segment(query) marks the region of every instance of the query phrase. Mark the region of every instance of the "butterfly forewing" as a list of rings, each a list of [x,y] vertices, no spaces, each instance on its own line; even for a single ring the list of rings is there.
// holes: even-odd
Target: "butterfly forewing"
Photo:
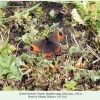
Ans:
[[[30,46],[30,52],[35,53],[33,54],[37,54],[41,52],[43,47],[44,47],[45,43],[46,43],[45,39],[41,39],[43,40],[36,41],[32,44]]]
[[[59,31],[56,31],[56,32],[49,35],[48,39],[51,41],[53,41],[62,42],[64,37],[64,33]]]

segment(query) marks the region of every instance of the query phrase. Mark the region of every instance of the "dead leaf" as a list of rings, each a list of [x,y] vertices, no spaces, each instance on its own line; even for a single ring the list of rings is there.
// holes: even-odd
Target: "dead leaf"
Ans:
[[[75,63],[75,68],[83,68],[82,58],[83,57],[79,58],[76,64]]]
[[[80,24],[86,25],[85,24],[81,17],[78,13],[76,8],[74,8],[71,13],[72,16],[74,20]]]

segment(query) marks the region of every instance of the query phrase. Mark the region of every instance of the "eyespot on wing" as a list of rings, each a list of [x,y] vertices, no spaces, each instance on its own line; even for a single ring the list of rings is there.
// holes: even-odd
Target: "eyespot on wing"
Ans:
[[[64,33],[59,31],[57,31],[57,38],[59,42],[63,41],[64,37]]]
[[[34,41],[34,43],[30,45],[29,50],[31,53],[38,54],[40,51],[41,53],[41,51],[44,46],[46,42],[45,39],[41,39],[43,40]]]
[[[31,47],[29,48],[30,52],[35,53],[33,54],[38,54],[40,52],[40,48],[37,46],[33,44],[29,46]]]
[[[49,35],[48,39],[51,41],[53,41],[62,42],[64,38],[64,33],[60,31],[57,31]]]

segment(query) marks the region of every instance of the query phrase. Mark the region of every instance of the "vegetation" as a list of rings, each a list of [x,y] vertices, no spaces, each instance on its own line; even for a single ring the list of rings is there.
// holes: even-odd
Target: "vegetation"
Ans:
[[[33,1],[18,1],[14,2],[8,1],[0,1],[0,90],[6,91],[9,90],[62,90],[70,91],[69,90],[75,91],[76,90],[84,91],[89,90],[93,91],[96,90],[100,90],[100,2],[85,2],[87,1],[81,2],[53,2],[47,1],[43,2]],[[61,55],[56,57],[51,60],[46,60],[41,53],[36,55],[29,52],[29,46],[36,40],[42,39],[47,36],[56,30],[63,30],[65,37],[62,43],[62,47],[63,51]]]

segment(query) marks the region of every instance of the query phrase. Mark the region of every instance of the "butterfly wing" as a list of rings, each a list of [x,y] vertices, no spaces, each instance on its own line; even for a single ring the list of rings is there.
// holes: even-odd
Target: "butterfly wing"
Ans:
[[[44,46],[42,52],[44,55],[46,59],[51,60],[55,55],[52,49],[51,50],[51,45],[47,42]]]
[[[60,55],[62,51],[60,43],[55,41],[50,41],[53,49],[54,54],[56,55]]]
[[[45,45],[44,45],[42,53],[44,54],[46,59],[50,60],[51,59],[57,55],[60,55],[61,53],[61,47],[59,43],[58,42],[50,41],[48,43],[47,41]]]
[[[44,47],[45,43],[46,43],[45,39],[41,39],[43,40],[36,41],[32,44],[31,44],[29,49],[31,53],[37,54],[41,52],[43,47]]]
[[[64,38],[64,33],[59,31],[56,31],[56,32],[49,35],[48,39],[51,41],[53,41],[62,42]]]

